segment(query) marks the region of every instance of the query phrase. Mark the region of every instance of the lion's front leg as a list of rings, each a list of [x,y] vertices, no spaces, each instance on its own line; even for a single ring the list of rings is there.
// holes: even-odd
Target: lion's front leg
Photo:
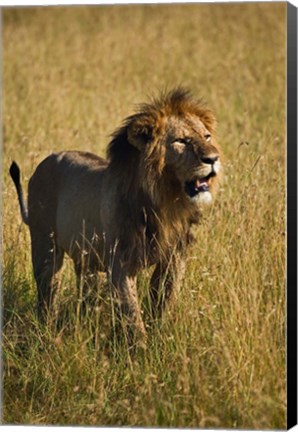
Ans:
[[[136,286],[136,276],[131,276],[126,273],[124,269],[122,269],[120,264],[114,266],[111,272],[110,276],[113,293],[114,309],[127,339],[128,346],[131,347],[136,345],[145,346],[146,342],[146,333],[142,317],[141,309],[139,303]]]
[[[185,273],[185,259],[180,255],[172,256],[170,260],[166,262],[159,262],[156,266],[151,278],[150,285],[150,295],[152,315],[154,319],[160,317],[161,317],[166,305],[179,290]]]

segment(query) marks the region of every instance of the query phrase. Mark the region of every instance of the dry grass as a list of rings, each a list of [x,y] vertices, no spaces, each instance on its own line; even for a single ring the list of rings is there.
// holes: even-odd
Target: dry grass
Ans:
[[[3,158],[3,284],[4,423],[41,424],[116,425],[190,427],[285,428],[285,194],[285,3],[218,4],[8,9],[3,12],[4,30],[3,111],[4,133]],[[108,344],[109,303],[105,298],[82,326],[75,318],[75,284],[70,266],[66,264],[63,279],[62,303],[70,324],[58,333],[37,323],[34,317],[35,289],[30,260],[30,241],[27,228],[21,224],[16,195],[7,171],[13,158],[21,164],[24,186],[38,163],[53,150],[82,149],[104,155],[109,135],[132,110],[133,105],[160,89],[181,83],[204,97],[217,114],[219,139],[226,157],[225,180],[216,203],[207,213],[197,235],[198,242],[191,252],[186,279],[178,301],[152,333],[148,350],[131,359],[123,348]],[[145,293],[148,277],[146,271],[139,279],[141,293]]]

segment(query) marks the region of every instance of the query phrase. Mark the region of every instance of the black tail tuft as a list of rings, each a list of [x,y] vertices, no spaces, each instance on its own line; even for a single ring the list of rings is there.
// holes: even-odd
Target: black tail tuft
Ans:
[[[13,161],[10,167],[10,168],[9,172],[12,179],[16,188],[17,193],[21,212],[22,218],[25,224],[29,225],[28,210],[24,201],[22,187],[20,181],[20,170],[18,165]]]
[[[13,161],[10,167],[9,173],[10,171],[10,176],[11,176],[15,184],[19,184],[20,182],[20,170],[17,164]]]

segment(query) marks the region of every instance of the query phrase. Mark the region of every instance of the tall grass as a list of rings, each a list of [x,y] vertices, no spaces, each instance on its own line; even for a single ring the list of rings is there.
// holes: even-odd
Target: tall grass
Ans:
[[[5,9],[3,13],[4,46],[3,91],[3,273],[2,277],[3,325],[3,422],[16,424],[115,425],[221,428],[284,428],[286,424],[285,369],[285,64],[285,18],[286,4],[282,3],[158,5]],[[76,320],[76,288],[72,267],[66,259],[59,302],[64,320],[58,329],[42,325],[35,320],[36,290],[31,268],[29,232],[21,222],[16,194],[7,172],[12,159],[18,160],[22,169],[22,180],[25,185],[37,164],[50,152],[65,149],[83,149],[103,155],[111,133],[132,110],[134,104],[144,101],[149,94],[183,83],[208,101],[218,118],[218,134],[225,158],[225,177],[215,205],[206,211],[203,221],[197,232],[197,243],[190,252],[183,289],[162,320],[150,331],[147,351],[130,357],[124,346],[116,345],[110,336],[111,310],[105,282],[99,286],[97,307],[89,311],[84,322]],[[141,299],[145,302],[150,269],[139,276]]]

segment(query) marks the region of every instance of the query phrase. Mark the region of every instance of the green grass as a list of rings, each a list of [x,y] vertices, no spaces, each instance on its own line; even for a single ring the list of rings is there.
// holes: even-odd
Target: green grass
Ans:
[[[3,137],[3,259],[2,281],[3,327],[3,424],[110,425],[283,429],[286,425],[285,346],[285,3],[238,4],[159,5],[6,9],[3,13]],[[103,156],[111,133],[132,110],[135,104],[146,100],[148,95],[178,84],[189,86],[195,94],[205,98],[218,117],[218,137],[225,156],[225,177],[216,202],[207,212],[197,234],[197,243],[190,252],[183,289],[160,323],[150,332],[148,349],[130,358],[123,346],[115,344],[110,335],[111,307],[104,290],[98,294],[102,299],[82,324],[76,319],[75,282],[70,262],[65,263],[60,304],[66,320],[59,330],[40,325],[34,317],[36,291],[31,265],[29,232],[21,222],[16,194],[7,172],[13,158],[21,165],[23,185],[27,187],[28,180],[37,164],[52,151],[75,149],[88,150]],[[139,276],[141,297],[145,297],[150,270]]]

